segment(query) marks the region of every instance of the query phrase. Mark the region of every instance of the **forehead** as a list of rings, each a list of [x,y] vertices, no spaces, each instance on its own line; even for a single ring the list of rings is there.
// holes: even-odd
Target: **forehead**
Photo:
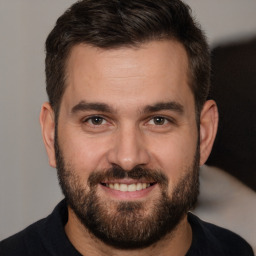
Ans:
[[[81,100],[108,103],[120,100],[125,100],[126,104],[133,101],[141,102],[142,98],[148,105],[158,101],[181,100],[187,94],[192,94],[188,85],[188,60],[186,52],[184,48],[179,42],[169,40],[163,41],[154,41],[142,44],[136,47],[122,47],[115,49],[102,49],[84,44],[80,44],[73,47],[67,62],[66,73],[66,89],[64,95],[70,102],[70,104],[74,104]]]
[[[187,55],[185,49],[181,43],[171,40],[164,40],[162,41],[153,41],[135,46],[126,46],[110,49],[104,49],[85,44],[76,45],[72,47],[67,63],[67,70],[68,74],[76,69],[78,71],[86,66],[87,70],[91,69],[93,74],[100,70],[111,75],[116,75],[115,72],[118,72],[121,77],[122,73],[125,76],[123,77],[142,74],[143,75],[149,73],[153,76],[156,72],[159,76],[159,70],[163,75],[166,71],[167,66],[177,67],[176,73],[181,66],[184,68],[180,72],[187,72],[188,64]],[[156,71],[153,74],[152,71]]]

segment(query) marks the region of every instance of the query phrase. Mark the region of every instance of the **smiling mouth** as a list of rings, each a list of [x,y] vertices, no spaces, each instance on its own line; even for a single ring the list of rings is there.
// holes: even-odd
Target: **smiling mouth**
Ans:
[[[154,183],[135,183],[131,184],[117,183],[102,183],[100,184],[111,189],[124,192],[131,192],[140,191],[148,188],[156,184],[156,182],[152,182]]]

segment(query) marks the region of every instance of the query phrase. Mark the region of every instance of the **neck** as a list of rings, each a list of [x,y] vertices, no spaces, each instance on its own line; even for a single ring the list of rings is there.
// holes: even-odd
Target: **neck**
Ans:
[[[192,240],[192,231],[190,225],[187,220],[187,215],[185,215],[172,233],[167,235],[162,239],[156,243],[146,248],[141,249],[125,250],[117,249],[107,245],[98,239],[90,233],[88,231],[81,223],[78,219],[73,211],[68,207],[68,221],[65,227],[65,231],[70,241],[73,245],[82,255],[91,256],[130,256],[144,256],[155,255],[162,256],[169,255],[184,256],[190,247]]]

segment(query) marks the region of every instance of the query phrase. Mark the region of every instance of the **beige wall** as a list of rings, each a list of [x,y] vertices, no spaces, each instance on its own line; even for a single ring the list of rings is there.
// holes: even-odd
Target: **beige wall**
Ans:
[[[16,232],[31,223],[49,214],[55,205],[62,198],[57,182],[55,170],[48,167],[46,154],[42,143],[38,118],[42,102],[46,100],[44,77],[44,42],[57,17],[74,1],[70,0],[0,0],[0,240]],[[256,1],[242,0],[187,0],[186,2],[190,5],[202,26],[206,30],[211,44],[256,33]]]

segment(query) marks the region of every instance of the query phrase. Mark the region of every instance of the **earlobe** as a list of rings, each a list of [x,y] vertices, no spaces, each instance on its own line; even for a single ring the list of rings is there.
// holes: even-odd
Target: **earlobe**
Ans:
[[[55,126],[55,121],[54,112],[51,106],[48,102],[47,102],[42,105],[40,116],[40,122],[43,140],[44,142],[48,157],[50,166],[54,167],[55,169],[56,165],[55,152],[54,146]]]
[[[216,136],[218,125],[218,111],[216,103],[212,100],[208,100],[204,105],[200,116],[200,165],[203,165],[206,161],[210,153]]]

